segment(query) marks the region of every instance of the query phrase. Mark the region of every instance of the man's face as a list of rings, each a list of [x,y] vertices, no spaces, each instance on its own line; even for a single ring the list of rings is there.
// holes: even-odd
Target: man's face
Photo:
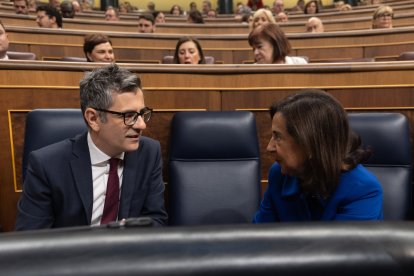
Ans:
[[[209,6],[208,2],[203,2],[202,5],[202,12],[205,14],[207,14],[210,9]]]
[[[52,28],[56,21],[55,17],[53,17],[49,18],[45,11],[38,11],[36,21],[39,27],[44,28]]]
[[[284,11],[284,5],[283,1],[279,0],[276,0],[273,4],[273,10],[274,14],[279,14],[279,13]]]
[[[318,20],[309,20],[307,24],[306,25],[306,32],[315,33],[320,33],[324,32],[324,28],[322,22]]]
[[[105,20],[108,21],[118,21],[119,19],[116,15],[115,10],[111,9],[108,9],[105,14]]]
[[[102,120],[98,117],[96,121],[96,125],[91,126],[91,136],[97,147],[109,156],[116,156],[123,152],[130,152],[138,149],[139,145],[139,141],[143,131],[146,127],[146,124],[140,115],[134,125],[130,126],[126,126],[124,123],[124,118],[118,115],[105,112],[106,120]],[[108,110],[119,112],[138,112],[145,107],[144,98],[142,91],[138,89],[137,93],[132,92],[127,92],[119,94],[113,92],[113,104]]]
[[[9,42],[8,37],[4,28],[0,25],[0,58],[3,58],[5,55],[7,51],[9,46]]]
[[[138,29],[140,33],[153,33],[154,31],[154,26],[151,21],[141,18],[138,22]]]
[[[27,4],[26,6],[26,1],[22,0],[16,0],[14,1],[14,5],[15,13],[18,14],[23,14],[27,15],[28,13]]]

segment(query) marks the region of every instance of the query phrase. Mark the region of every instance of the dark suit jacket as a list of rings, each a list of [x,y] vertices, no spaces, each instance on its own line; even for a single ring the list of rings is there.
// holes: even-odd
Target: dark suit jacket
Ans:
[[[48,228],[90,225],[91,221],[93,200],[93,193],[91,163],[87,140],[87,132],[74,138],[68,139],[32,152],[29,157],[29,161],[22,194],[18,204],[18,212],[16,224],[16,230],[22,230]],[[167,221],[167,215],[164,208],[164,185],[162,179],[162,160],[159,142],[150,138],[141,136],[138,150],[125,153],[122,185],[118,219],[143,216],[151,217],[156,225],[164,225]]]

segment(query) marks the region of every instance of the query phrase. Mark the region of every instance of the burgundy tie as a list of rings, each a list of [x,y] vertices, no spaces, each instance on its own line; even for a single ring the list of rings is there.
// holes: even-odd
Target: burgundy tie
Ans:
[[[109,161],[110,167],[107,185],[106,197],[104,207],[103,214],[101,220],[101,224],[107,224],[108,222],[115,221],[117,218],[119,202],[119,185],[118,168],[118,164],[120,159],[115,158],[111,158]]]

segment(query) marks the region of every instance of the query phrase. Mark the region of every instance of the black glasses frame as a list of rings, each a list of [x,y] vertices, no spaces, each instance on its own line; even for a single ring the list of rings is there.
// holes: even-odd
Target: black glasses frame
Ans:
[[[139,112],[132,111],[126,112],[118,112],[110,110],[103,109],[91,107],[94,109],[101,112],[109,113],[117,115],[121,117],[123,117],[124,124],[127,126],[133,126],[136,122],[137,121],[139,116],[143,119],[146,124],[150,119],[153,111],[153,109],[152,108],[146,107],[142,108]],[[131,116],[131,114],[133,114],[132,118],[133,118],[131,122],[127,124],[127,115]]]

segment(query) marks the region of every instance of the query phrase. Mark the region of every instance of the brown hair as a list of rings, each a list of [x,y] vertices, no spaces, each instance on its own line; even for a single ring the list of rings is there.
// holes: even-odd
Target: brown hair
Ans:
[[[305,5],[304,10],[304,14],[308,14],[307,9],[311,4],[311,3],[315,3],[316,7],[316,9],[315,13],[319,13],[319,6],[317,1],[315,0],[311,0],[313,1],[310,1]]]
[[[251,31],[248,38],[249,44],[252,47],[258,44],[260,40],[265,40],[269,42],[273,47],[273,63],[284,62],[285,58],[291,50],[291,46],[283,31],[278,25],[269,23],[258,27]]]
[[[83,50],[86,58],[88,62],[92,62],[91,61],[88,57],[87,53],[91,53],[96,45],[109,42],[112,46],[112,42],[111,41],[106,35],[102,34],[91,34],[85,36],[84,41]]]
[[[305,192],[316,193],[322,196],[327,197],[334,192],[339,182],[340,176],[342,171],[347,171],[355,167],[359,163],[369,157],[370,152],[360,149],[361,142],[358,136],[351,132],[349,128],[347,113],[336,99],[324,91],[318,90],[306,90],[300,93],[289,96],[278,102],[273,104],[270,108],[270,114],[272,118],[277,113],[281,113],[285,120],[288,133],[303,150],[308,158],[305,162],[305,172],[304,179],[301,179],[301,186]]]

